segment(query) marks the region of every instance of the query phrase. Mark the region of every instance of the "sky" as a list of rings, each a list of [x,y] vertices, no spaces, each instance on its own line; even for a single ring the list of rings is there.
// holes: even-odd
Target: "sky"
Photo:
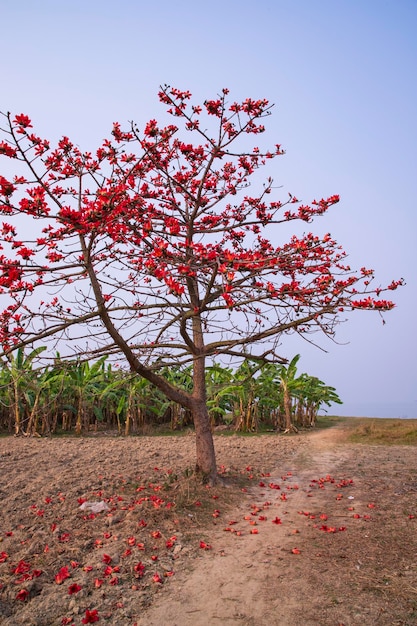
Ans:
[[[413,0],[248,0],[175,0],[117,0],[77,0],[57,2],[53,0],[0,0],[0,110],[29,114],[38,134],[54,140],[66,134],[84,150],[94,150],[110,132],[113,122],[135,121],[141,126],[164,112],[156,97],[160,85],[167,84],[192,92],[197,101],[214,97],[226,86],[232,98],[265,98],[276,104],[267,123],[266,137],[271,147],[280,142],[287,153],[272,163],[275,183],[304,202],[338,193],[342,201],[308,228],[320,235],[329,231],[348,252],[351,267],[372,267],[381,286],[403,276],[407,285],[391,294],[397,306],[382,319],[377,312],[355,311],[338,330],[335,343],[321,340],[319,349],[294,338],[283,340],[280,353],[289,358],[300,352],[299,369],[335,387],[344,404],[329,411],[341,415],[417,418],[417,344],[415,328],[417,297],[416,195],[417,167],[417,37],[417,2]]]

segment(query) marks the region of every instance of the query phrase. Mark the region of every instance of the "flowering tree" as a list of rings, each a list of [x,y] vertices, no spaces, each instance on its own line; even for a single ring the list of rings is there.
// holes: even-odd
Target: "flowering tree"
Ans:
[[[394,307],[391,301],[379,298],[383,288],[372,288],[373,270],[352,271],[345,263],[345,254],[328,233],[321,237],[308,232],[278,246],[265,237],[266,228],[298,219],[308,223],[339,201],[338,195],[301,205],[291,194],[285,202],[272,198],[273,189],[271,177],[252,196],[249,184],[260,167],[284,152],[278,144],[270,151],[251,145],[264,130],[263,121],[272,111],[267,100],[228,101],[228,90],[199,106],[191,104],[191,93],[164,86],[158,96],[175,123],[160,126],[155,119],[148,122],[142,133],[133,122],[125,131],[115,122],[111,139],[105,140],[95,153],[83,152],[65,136],[54,147],[33,132],[31,120],[25,115],[2,115],[0,153],[10,160],[0,179],[0,208],[5,220],[1,225],[0,290],[7,302],[0,314],[0,340],[4,357],[17,348],[51,340],[66,343],[89,358],[105,355],[124,356],[132,370],[158,387],[167,397],[192,411],[196,434],[197,466],[207,480],[216,479],[216,461],[206,401],[205,371],[208,360],[222,356],[237,359],[257,358],[285,362],[274,352],[283,335],[295,332],[305,336],[317,331],[333,337],[341,311],[355,309],[386,311]],[[162,375],[168,366],[191,363],[194,379],[191,391],[174,385]],[[395,289],[402,281],[394,281],[386,289]]]

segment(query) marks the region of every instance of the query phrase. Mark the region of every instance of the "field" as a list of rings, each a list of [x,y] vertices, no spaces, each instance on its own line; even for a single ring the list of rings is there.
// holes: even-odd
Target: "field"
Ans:
[[[40,626],[94,623],[133,626],[204,626],[211,624],[257,626],[348,626],[352,625],[407,626],[417,623],[417,492],[416,421],[336,419],[322,427],[294,435],[267,434],[250,436],[215,434],[219,470],[227,485],[210,489],[199,484],[193,473],[194,435],[122,437],[101,433],[87,437],[0,438],[1,501],[0,528],[0,624],[10,626]]]

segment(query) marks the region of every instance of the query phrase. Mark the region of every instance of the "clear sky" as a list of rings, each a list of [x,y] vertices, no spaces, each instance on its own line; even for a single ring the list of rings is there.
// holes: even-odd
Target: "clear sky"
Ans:
[[[373,312],[355,312],[339,330],[339,345],[322,343],[327,353],[291,339],[282,344],[282,355],[303,354],[298,368],[335,386],[345,405],[337,413],[387,417],[417,417],[416,315],[417,303],[417,220],[416,216],[417,150],[417,0],[211,0],[207,2],[196,0],[117,0],[36,0],[0,0],[0,109],[26,113],[33,119],[36,133],[54,140],[65,133],[85,150],[93,150],[110,131],[113,122],[135,120],[140,125],[164,112],[156,97],[160,83],[190,90],[198,99],[213,98],[224,87],[230,88],[230,98],[267,98],[276,104],[272,117],[267,120],[267,140],[284,145],[287,154],[273,162],[275,182],[305,202],[338,193],[342,201],[311,228],[318,233],[330,232],[348,251],[351,266],[375,268],[381,285],[404,276],[407,286],[393,293],[398,308],[385,315],[386,324]]]

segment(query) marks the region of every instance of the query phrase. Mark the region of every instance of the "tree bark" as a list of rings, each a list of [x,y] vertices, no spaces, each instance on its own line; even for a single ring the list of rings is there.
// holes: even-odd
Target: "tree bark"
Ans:
[[[205,402],[196,400],[192,404],[192,415],[195,428],[196,446],[196,470],[202,477],[204,483],[214,484],[217,482],[217,466],[213,438],[208,410]]]

